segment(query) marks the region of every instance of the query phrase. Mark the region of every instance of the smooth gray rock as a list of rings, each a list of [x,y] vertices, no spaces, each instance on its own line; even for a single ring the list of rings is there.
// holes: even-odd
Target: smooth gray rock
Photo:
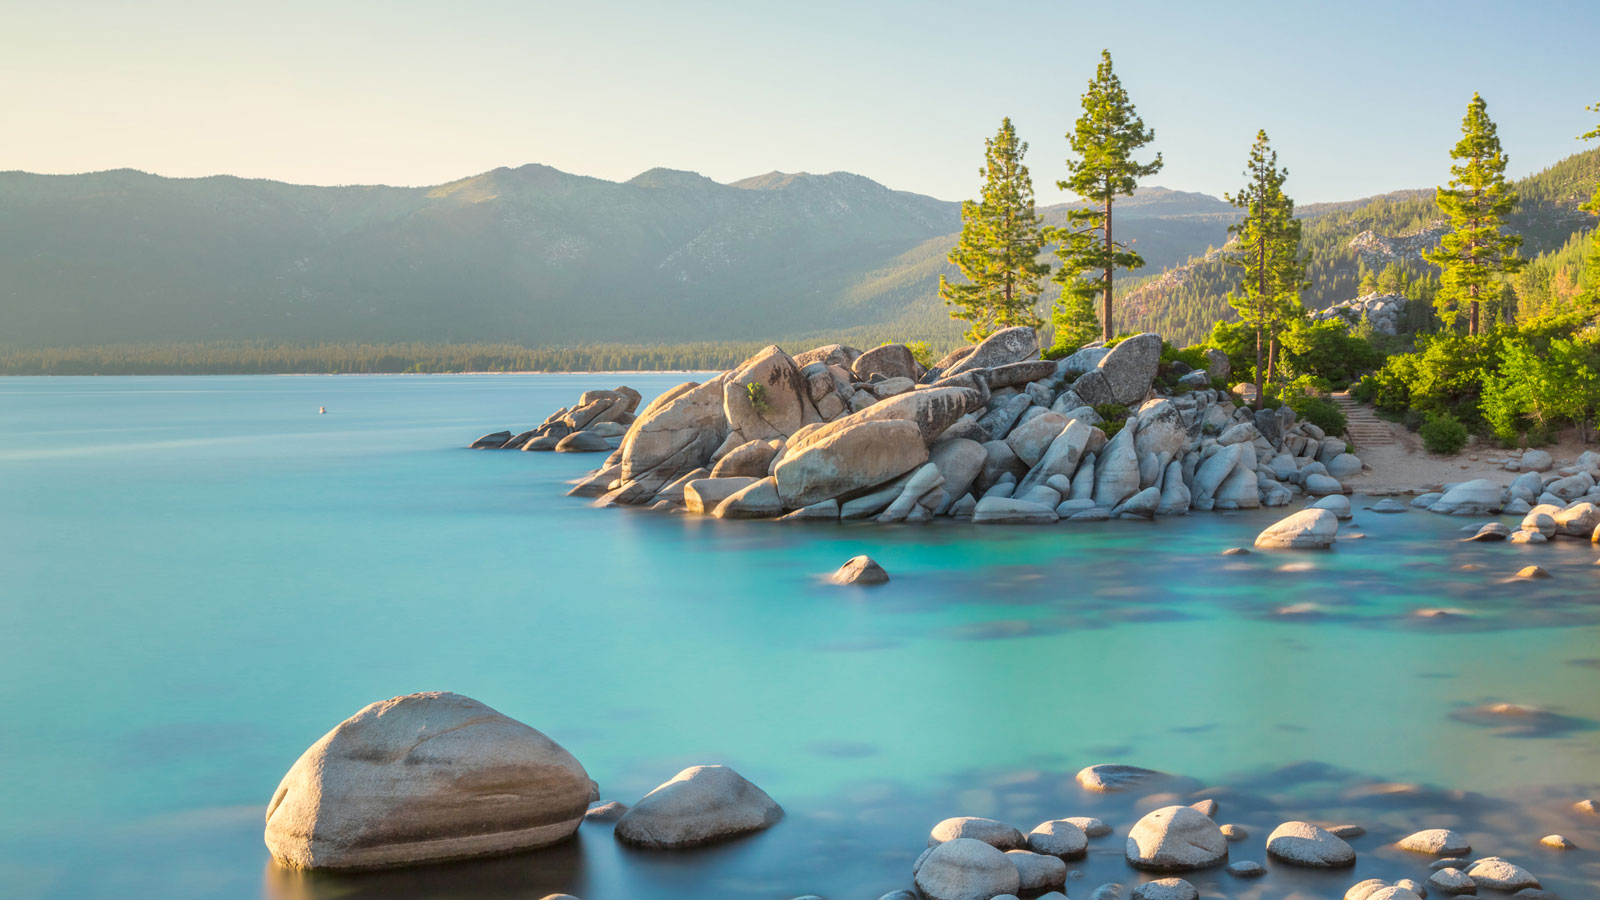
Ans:
[[[1243,878],[1253,878],[1260,877],[1266,874],[1265,866],[1253,861],[1237,861],[1229,864],[1225,869],[1229,874]]]
[[[1475,882],[1460,869],[1452,867],[1446,867],[1433,872],[1427,880],[1432,889],[1446,895],[1475,894],[1477,889]]]
[[[1162,344],[1161,336],[1151,333],[1146,333],[1124,339],[1100,360],[1097,370],[1104,378],[1111,392],[1112,402],[1128,405],[1136,404],[1144,400],[1150,389],[1158,368]]]
[[[1003,851],[1023,848],[1026,844],[1022,833],[1015,827],[992,819],[980,817],[953,817],[940,821],[930,832],[929,847],[960,838],[968,838],[982,841]]]
[[[1338,519],[1332,511],[1326,509],[1308,508],[1295,513],[1262,531],[1255,540],[1254,547],[1270,549],[1328,549],[1332,547],[1338,532]]]
[[[1036,891],[1065,886],[1067,875],[1067,864],[1059,857],[1019,849],[1007,851],[1006,854],[1016,867],[1019,874],[1019,888],[1024,891]]]
[[[1165,878],[1146,882],[1135,887],[1130,896],[1130,900],[1198,900],[1199,896],[1198,890],[1188,881],[1178,878]]]
[[[494,433],[486,434],[476,439],[469,445],[469,449],[501,449],[514,437],[511,431],[500,431]]]
[[[1015,499],[987,496],[978,502],[974,510],[973,517],[974,524],[1046,524],[1058,521],[1053,507],[1046,506]]]
[[[1130,831],[1126,847],[1126,858],[1136,868],[1153,871],[1175,872],[1206,868],[1222,863],[1228,855],[1228,843],[1214,821],[1188,806],[1170,806],[1153,811],[1139,820]]]
[[[845,426],[806,443],[799,449],[787,449],[775,468],[777,490],[786,508],[797,508],[878,485],[911,471],[928,460],[928,451],[921,432],[915,423],[899,419],[851,422],[846,418],[824,426],[817,434],[848,422]]]
[[[835,584],[846,585],[853,584],[872,585],[886,583],[890,580],[888,573],[870,556],[860,555],[849,560],[831,575],[829,580]]]
[[[900,378],[907,378],[914,382],[921,377],[923,370],[905,345],[892,343],[873,348],[863,352],[856,358],[851,367],[851,372],[858,380],[865,381],[875,374],[887,379]]]
[[[1471,853],[1471,845],[1463,836],[1449,829],[1436,828],[1419,831],[1398,840],[1394,845],[1399,849],[1411,852],[1442,857],[1464,856]]]
[[[569,838],[583,821],[593,785],[579,761],[547,736],[470,698],[447,692],[427,692],[397,697],[367,706],[328,732],[301,755],[279,784],[266,811],[265,842],[274,859],[291,868],[379,868],[479,856],[544,846]]]
[[[1456,515],[1485,515],[1499,513],[1505,502],[1505,490],[1488,479],[1475,479],[1453,487],[1429,508],[1431,512]]]
[[[753,477],[727,477],[723,478],[705,478],[688,482],[683,488],[683,499],[688,512],[709,516],[727,498],[757,483],[758,479]]]
[[[1330,476],[1341,480],[1352,477],[1359,476],[1363,470],[1363,462],[1356,456],[1347,452],[1336,456],[1327,463],[1326,467]]]
[[[1349,844],[1318,826],[1302,821],[1290,821],[1279,825],[1269,836],[1266,849],[1269,856],[1282,862],[1307,868],[1339,868],[1355,865],[1356,854]]]
[[[947,378],[972,369],[989,369],[1037,358],[1039,353],[1037,333],[1028,326],[1016,326],[996,331],[974,348],[972,352],[945,371],[943,377]]]
[[[1530,872],[1520,866],[1498,857],[1487,857],[1476,861],[1466,870],[1466,874],[1481,888],[1485,887],[1501,891],[1515,891],[1527,888],[1541,888],[1539,880]]]
[[[1112,827],[1097,817],[1065,817],[1062,821],[1076,826],[1081,829],[1086,836],[1090,838],[1102,837],[1112,833]]]
[[[1074,860],[1083,858],[1086,854],[1088,837],[1084,829],[1074,822],[1066,819],[1059,819],[1042,822],[1026,835],[1027,847],[1034,852]]]
[[[767,476],[731,494],[716,506],[712,513],[715,517],[725,519],[765,519],[774,518],[784,513],[784,508],[778,495],[774,477]]]
[[[934,846],[914,869],[914,883],[926,900],[989,900],[1003,894],[1015,894],[1020,888],[1020,875],[1014,862],[1007,854],[984,842],[969,838],[957,838]]]
[[[781,819],[784,811],[766,793],[732,769],[724,766],[697,766],[686,769],[645,796],[618,821],[615,832],[617,839],[633,846],[667,849],[700,846],[768,828]]]
[[[1341,494],[1326,495],[1310,505],[1313,508],[1325,509],[1333,513],[1340,520],[1348,520],[1353,517],[1352,506],[1348,498]]]

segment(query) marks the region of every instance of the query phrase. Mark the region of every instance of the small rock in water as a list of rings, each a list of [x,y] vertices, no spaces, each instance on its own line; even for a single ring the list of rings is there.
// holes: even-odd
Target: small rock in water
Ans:
[[[1446,868],[1452,868],[1463,869],[1471,862],[1464,858],[1445,858],[1436,860],[1429,864],[1429,868],[1433,870],[1440,870]]]
[[[1392,498],[1384,498],[1374,505],[1366,508],[1374,512],[1383,513],[1403,513],[1407,511],[1407,507]]]
[[[933,847],[915,871],[914,878],[917,889],[929,900],[989,900],[1001,894],[1015,894],[1020,888],[1020,875],[1012,859],[991,845],[971,838],[956,838]]]
[[[1600,816],[1600,803],[1592,799],[1584,799],[1573,804],[1574,811],[1591,816]],[[1600,565],[1600,560],[1596,562]]]
[[[1529,530],[1523,529],[1511,533],[1508,539],[1511,543],[1527,544],[1548,542],[1548,537],[1541,532],[1536,530]]]
[[[544,896],[541,900],[580,900],[574,895],[563,893],[556,893],[554,894],[549,894]]]
[[[1263,875],[1267,872],[1262,865],[1253,861],[1238,861],[1229,864],[1225,869],[1229,874],[1243,878],[1255,878]]]
[[[1165,878],[1138,885],[1130,896],[1130,900],[1198,900],[1199,896],[1198,890],[1188,881],[1178,878]]]
[[[783,810],[770,796],[729,767],[713,765],[689,767],[645,796],[618,821],[614,836],[625,844],[650,848],[671,849],[704,845],[770,827],[783,817]]]
[[[1020,889],[1026,891],[1036,891],[1065,885],[1067,876],[1066,865],[1064,861],[1056,856],[1037,853],[1026,850],[1012,850],[1005,853],[1016,867],[1019,874]]]
[[[1353,865],[1356,857],[1354,850],[1343,840],[1315,825],[1301,821],[1291,821],[1282,824],[1270,834],[1267,844],[1267,854],[1273,858],[1292,865],[1315,868],[1338,868]]]
[[[1449,829],[1428,829],[1416,832],[1397,841],[1395,846],[1402,850],[1435,856],[1459,857],[1471,853],[1470,843],[1461,835]]]
[[[1248,837],[1248,831],[1239,825],[1231,824],[1224,824],[1220,826],[1220,830],[1226,839],[1231,842],[1242,840]]]
[[[1101,764],[1087,767],[1077,772],[1076,779],[1081,786],[1088,790],[1101,793],[1114,793],[1128,790],[1149,779],[1164,774],[1157,771],[1134,766],[1113,764]]]
[[[1208,798],[1189,805],[1190,807],[1200,812],[1208,817],[1214,818],[1218,810],[1218,805],[1216,800]]]
[[[1112,828],[1099,818],[1089,817],[1069,817],[1059,820],[1079,827],[1087,837],[1092,838],[1108,835],[1112,833]]]
[[[890,892],[879,897],[878,900],[920,900],[914,891],[902,889]]]
[[[1455,895],[1476,893],[1476,883],[1460,869],[1453,867],[1446,867],[1432,873],[1428,882],[1436,890],[1443,894]]]
[[[1490,522],[1474,528],[1474,534],[1462,540],[1466,541],[1504,541],[1508,539],[1512,532],[1507,526],[1499,522]]]
[[[1552,577],[1549,572],[1536,565],[1531,565],[1519,570],[1514,577],[1514,579],[1525,579],[1529,580],[1540,579],[1547,579]]]
[[[1422,884],[1413,879],[1407,878],[1401,878],[1396,881],[1394,885],[1396,888],[1410,891],[1421,898],[1426,898],[1428,894],[1427,888]]]
[[[1238,547],[1234,547],[1226,549],[1221,554],[1225,556],[1247,555],[1251,552],[1248,548]]]
[[[1067,859],[1079,859],[1086,855],[1087,847],[1087,833],[1075,823],[1065,820],[1051,820],[1036,826],[1027,836],[1027,847],[1035,853],[1046,854]]]
[[[929,847],[962,838],[979,840],[1003,851],[1023,848],[1025,842],[1021,832],[1014,827],[992,819],[977,817],[952,817],[939,822],[930,832]]]
[[[1349,839],[1359,837],[1365,834],[1365,830],[1361,825],[1349,824],[1334,826],[1327,829],[1328,832],[1342,839]]]
[[[628,810],[627,806],[618,802],[612,801],[588,808],[584,817],[586,821],[610,822],[621,818]]]
[[[1359,882],[1348,889],[1344,896],[1343,900],[1368,900],[1379,891],[1392,887],[1387,882],[1376,878],[1371,878]]]
[[[1466,873],[1476,885],[1502,891],[1516,891],[1528,887],[1536,888],[1541,886],[1539,880],[1525,869],[1502,858],[1496,857],[1486,857],[1473,863]]]
[[[1138,821],[1130,831],[1126,845],[1126,858],[1136,868],[1155,871],[1175,872],[1206,868],[1221,863],[1227,856],[1227,840],[1211,819],[1186,806],[1169,806],[1151,812]]]
[[[888,574],[878,563],[868,556],[862,555],[850,559],[829,578],[832,583],[843,585],[856,584],[871,585],[887,583],[890,579]]]
[[[1549,848],[1563,850],[1568,850],[1575,849],[1576,845],[1569,839],[1564,836],[1557,834],[1545,835],[1540,840],[1540,844]]]
[[[1091,900],[1119,900],[1121,893],[1122,885],[1119,883],[1106,883],[1097,887],[1091,895]]]

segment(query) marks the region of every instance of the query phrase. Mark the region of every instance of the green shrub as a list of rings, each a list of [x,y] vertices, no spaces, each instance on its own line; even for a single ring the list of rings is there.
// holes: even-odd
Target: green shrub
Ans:
[[[1429,452],[1441,454],[1453,454],[1458,452],[1466,445],[1468,438],[1468,429],[1459,419],[1447,412],[1436,411],[1429,414],[1419,430],[1424,446]]]
[[[769,405],[766,398],[765,386],[761,383],[754,382],[746,384],[746,390],[752,407],[757,414],[765,415],[769,410]]]
[[[1293,409],[1300,420],[1306,421],[1320,428],[1330,436],[1340,436],[1344,434],[1348,423],[1342,409],[1333,401],[1310,395],[1299,395],[1288,400],[1288,405]]]
[[[1123,427],[1128,417],[1130,412],[1127,406],[1113,403],[1094,405],[1095,411],[1104,421],[1098,426],[1108,438],[1114,437]]]
[[[927,341],[907,341],[905,345],[915,360],[925,369],[931,368],[940,357],[935,352]]]

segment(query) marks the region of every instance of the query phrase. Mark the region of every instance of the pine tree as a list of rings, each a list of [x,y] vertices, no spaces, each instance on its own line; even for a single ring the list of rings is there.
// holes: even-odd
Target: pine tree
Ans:
[[[1057,350],[1072,351],[1101,338],[1101,324],[1095,309],[1095,290],[1092,284],[1074,278],[1076,285],[1064,285],[1061,298],[1051,311],[1052,324],[1054,328],[1054,346]],[[1079,284],[1088,289],[1073,289]]]
[[[1109,341],[1115,334],[1113,291],[1114,269],[1138,269],[1144,260],[1126,245],[1113,240],[1113,206],[1116,196],[1131,196],[1139,178],[1159,172],[1163,164],[1160,153],[1149,164],[1135,161],[1132,154],[1154,139],[1154,132],[1146,127],[1113,70],[1110,53],[1104,49],[1096,74],[1081,99],[1084,112],[1067,138],[1075,157],[1067,160],[1069,179],[1057,183],[1061,190],[1071,190],[1093,207],[1068,212],[1069,227],[1052,231],[1050,238],[1061,243],[1056,253],[1063,263],[1053,279],[1062,285],[1064,315],[1081,322],[1083,305],[1076,298],[1102,294],[1101,338]]]
[[[1453,326],[1466,308],[1467,332],[1476,336],[1483,330],[1480,306],[1500,296],[1500,276],[1518,271],[1525,262],[1515,254],[1523,238],[1501,230],[1505,220],[1518,201],[1516,193],[1504,176],[1507,160],[1501,148],[1495,124],[1487,117],[1485,101],[1475,93],[1462,124],[1463,136],[1452,151],[1451,183],[1436,190],[1436,204],[1450,218],[1451,230],[1442,236],[1438,247],[1423,256],[1442,268],[1441,284],[1434,300],[1442,319]]]
[[[1305,262],[1299,251],[1301,225],[1293,215],[1293,201],[1281,190],[1289,172],[1277,166],[1277,157],[1264,130],[1258,132],[1245,172],[1250,182],[1237,194],[1227,195],[1228,201],[1245,212],[1244,218],[1228,230],[1237,237],[1237,249],[1225,257],[1228,263],[1245,269],[1238,294],[1228,294],[1228,301],[1255,334],[1255,407],[1261,409],[1264,401],[1265,380],[1275,373],[1277,337],[1290,321],[1304,313],[1298,294],[1305,286]]]
[[[1043,324],[1035,306],[1042,289],[1040,279],[1049,272],[1049,265],[1037,260],[1044,247],[1042,221],[1035,211],[1033,187],[1028,169],[1022,161],[1029,145],[1019,141],[1009,118],[1004,118],[996,137],[986,140],[986,165],[979,173],[986,178],[980,201],[964,201],[961,212],[964,227],[947,260],[957,267],[968,283],[956,285],[941,274],[938,294],[952,308],[951,317],[971,323],[964,335],[968,341],[978,342],[998,328],[1025,325],[1036,328]]]
[[[1587,263],[1593,272],[1600,274],[1600,226],[1593,230],[1593,239],[1591,253]],[[1600,215],[1600,184],[1598,184],[1589,202],[1581,208]],[[1600,124],[1579,137],[1580,140],[1600,139]],[[1600,113],[1600,102],[1586,107],[1588,111]]]

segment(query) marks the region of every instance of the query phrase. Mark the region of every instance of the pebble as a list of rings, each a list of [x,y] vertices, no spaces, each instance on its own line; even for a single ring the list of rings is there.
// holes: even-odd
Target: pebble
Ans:
[[[1230,864],[1225,868],[1229,874],[1243,878],[1251,878],[1263,876],[1266,871],[1262,865],[1253,861],[1241,860]]]
[[[1131,900],[1198,900],[1199,896],[1198,890],[1188,881],[1178,878],[1165,878],[1147,882],[1136,887],[1130,896]]]
[[[1435,856],[1455,857],[1471,853],[1470,843],[1456,832],[1446,829],[1426,829],[1412,834],[1396,842],[1395,846],[1403,850]]]
[[[1569,839],[1564,836],[1557,834],[1547,835],[1540,839],[1540,844],[1553,849],[1566,850],[1576,849],[1576,845]]]
[[[584,818],[589,821],[608,822],[620,819],[630,808],[620,802],[611,801],[589,808],[586,812]]]
[[[1455,867],[1445,867],[1433,873],[1429,879],[1429,884],[1433,885],[1440,893],[1452,895],[1476,893],[1476,883],[1460,869]]]
[[[1248,831],[1242,827],[1234,824],[1222,824],[1220,830],[1230,843],[1248,838]]]
[[[1092,817],[1068,817],[1061,820],[1079,827],[1087,837],[1094,838],[1112,834],[1112,828],[1100,819]]]
[[[1327,829],[1328,832],[1342,839],[1348,839],[1360,837],[1365,834],[1365,828],[1359,825],[1349,824],[1334,826]]]

